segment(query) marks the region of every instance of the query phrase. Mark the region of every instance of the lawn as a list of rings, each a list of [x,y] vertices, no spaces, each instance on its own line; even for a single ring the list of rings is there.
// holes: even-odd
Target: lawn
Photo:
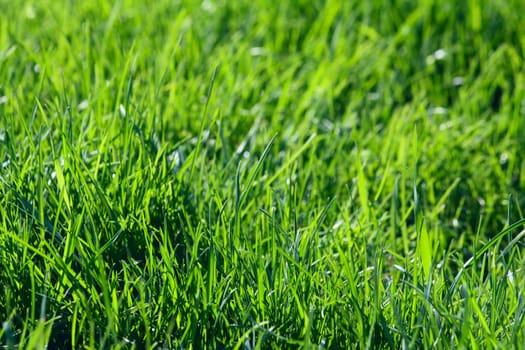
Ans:
[[[428,348],[461,349],[519,348],[525,344],[525,213],[525,34],[523,1],[422,1],[220,0],[0,1],[0,323],[0,347],[34,349],[147,349],[351,349]]]

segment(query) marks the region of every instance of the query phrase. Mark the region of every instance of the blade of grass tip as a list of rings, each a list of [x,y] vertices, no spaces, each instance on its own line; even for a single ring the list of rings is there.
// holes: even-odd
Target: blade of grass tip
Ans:
[[[80,271],[75,275],[70,266],[65,262],[62,259],[55,249],[52,248],[48,242],[44,241],[41,245],[46,248],[46,252],[38,248],[35,247],[21,238],[17,235],[13,233],[8,232],[8,237],[15,241],[23,247],[26,248],[36,255],[40,257],[45,261],[47,261],[49,267],[50,267],[58,273],[64,273],[69,280],[70,284],[79,286],[85,290],[88,288],[84,281],[78,278]],[[80,263],[79,259],[75,257],[76,262]]]
[[[240,206],[241,198],[240,181],[241,163],[239,162],[235,176],[235,214],[234,212],[235,218],[235,231],[236,233],[240,232]],[[230,235],[229,240],[230,257],[234,257],[234,239]],[[230,234],[234,233],[229,230]]]
[[[424,278],[425,282],[429,280],[430,270],[432,262],[432,245],[425,221],[417,187],[418,169],[418,141],[417,126],[415,126],[413,136],[414,165],[413,193],[414,199],[414,219],[417,236],[417,249],[416,249],[419,260],[422,265]]]
[[[99,258],[109,247],[115,243],[124,231],[121,227],[114,236],[112,236],[103,246],[99,248],[91,259],[88,264],[88,266],[94,266],[95,260]]]
[[[267,180],[267,184],[270,184],[274,182],[281,174],[281,173],[290,168],[290,166],[310,145],[317,136],[317,134],[313,133],[295,154],[294,154],[282,165],[280,169],[275,172],[272,177],[271,177]]]
[[[44,222],[41,222],[37,215],[36,216],[37,211],[31,203],[25,198],[0,175],[0,180],[8,189],[12,191],[17,199],[21,205],[20,209],[26,214],[33,218],[37,222],[44,228],[45,228],[48,233],[53,236],[58,244],[62,244],[64,238],[53,226],[53,225],[47,216],[44,216]]]
[[[60,192],[60,194],[63,198],[67,208],[68,213],[71,213],[72,208],[71,203],[66,184],[65,177],[62,170],[62,167],[59,160],[55,158],[54,166],[55,164],[55,172],[57,180],[58,187]]]
[[[501,231],[488,242],[480,249],[468,260],[464,264],[457,274],[449,289],[446,299],[450,299],[455,288],[465,270],[470,267],[483,256],[487,250],[496,245],[504,236],[520,226],[525,224],[525,219],[521,219],[508,227]],[[509,245],[508,247],[511,247],[515,241],[524,236],[524,231],[521,231]]]
[[[394,181],[393,196],[392,194],[391,202],[390,217],[391,215],[390,226],[391,224],[390,233],[390,243],[392,247],[392,251],[397,251],[397,239],[398,215],[399,207],[398,209],[399,197],[399,175],[396,175]]]
[[[135,49],[135,42],[133,42],[129,50],[129,57],[126,59],[122,73],[119,77],[116,89],[117,93],[114,100],[114,110],[118,111],[122,109],[126,112],[128,111],[130,101],[132,93],[132,89],[134,81],[135,63],[136,65],[137,55],[132,55]],[[122,97],[124,90],[125,85],[126,87],[124,99],[124,106],[121,105]],[[126,80],[126,72],[129,72],[129,75]],[[120,116],[125,116],[122,112]]]
[[[250,335],[260,328],[261,328],[269,324],[269,321],[263,321],[263,322],[256,324],[249,329],[244,333],[241,336],[237,342],[233,350],[237,350],[244,346],[247,339],[248,339]]]
[[[41,304],[40,307],[40,318],[41,320],[45,319],[46,315],[47,297],[47,293],[46,289],[48,289],[44,286],[48,285],[49,281],[49,273],[47,270],[45,273],[44,280],[44,284],[43,282],[44,288],[44,293],[41,294],[42,298]]]
[[[130,106],[131,98],[133,94],[133,90],[135,78],[134,79],[136,60],[137,60],[137,56],[135,55],[132,62],[129,67],[129,76],[126,90],[125,103],[125,110],[128,111]],[[129,115],[128,114],[124,115],[129,119]]]
[[[73,142],[72,129],[72,111],[70,103],[70,99],[68,97],[66,90],[66,85],[64,76],[63,71],[61,76],[62,84],[62,89],[63,99],[65,103],[66,108],[66,112],[65,113],[67,117],[68,121],[67,122],[67,138],[70,144]]]
[[[501,253],[500,256],[503,256],[507,254],[512,248],[514,246],[525,236],[525,230],[522,230],[515,238],[511,240],[511,241],[505,248]]]
[[[369,205],[368,184],[363,168],[363,164],[361,160],[360,151],[357,156],[358,177],[357,180],[358,190],[361,208],[363,215],[363,222],[367,222],[369,217],[370,209]]]
[[[251,188],[254,182],[256,177],[260,172],[264,161],[267,157],[271,147],[277,135],[274,135],[270,140],[266,146],[258,160],[254,169],[250,174],[245,189],[241,194],[240,201],[240,206],[241,208],[247,198]]]
[[[241,199],[240,180],[241,166],[241,162],[239,162],[236,173],[235,174],[235,206],[236,214],[238,214],[240,206]]]
[[[509,192],[507,200],[508,204],[507,211],[507,225],[509,225],[511,220],[511,208],[512,202],[511,204],[512,194],[510,193]]]
[[[474,262],[481,258],[484,253],[492,247],[496,245],[505,235],[511,232],[517,228],[525,224],[525,218],[516,222],[502,230],[497,235],[492,238],[480,249],[464,264],[463,269],[467,268],[474,264]],[[518,236],[522,235],[520,233]]]
[[[75,168],[83,171],[76,171],[77,175],[79,175],[79,179],[83,184],[86,190],[94,197],[93,192],[87,184],[89,183],[93,185],[95,193],[100,200],[110,216],[113,223],[118,223],[118,216],[115,210],[110,203],[110,201],[108,198],[99,181],[97,181],[91,173],[89,169],[88,165],[84,159],[80,158],[74,158]],[[69,151],[73,152],[71,149]],[[86,178],[89,180],[87,182]]]
[[[314,222],[316,222],[316,225],[312,233],[314,235],[320,232],[321,227],[326,217],[336,198],[337,197],[334,197],[329,200],[329,202],[324,208],[317,218],[315,218]]]
[[[516,318],[514,322],[512,333],[512,339],[515,339],[516,335],[522,328],[522,324],[524,320],[525,313],[524,311],[525,307],[525,303],[523,299],[523,294],[521,291],[518,295],[518,299],[517,304],[518,304],[516,312],[515,311]],[[517,345],[516,348],[518,347]]]
[[[427,230],[426,223],[422,220],[419,232],[417,247],[419,256],[423,269],[425,281],[429,280],[431,266],[432,264],[432,255],[433,251],[432,248],[432,244]]]
[[[452,192],[457,186],[461,181],[461,177],[457,177],[454,181],[446,190],[434,206],[435,210],[434,211],[434,215],[436,215],[440,212],[442,211],[445,206],[445,203],[450,196]]]
[[[374,197],[374,201],[378,201],[385,185],[386,181],[389,177],[388,174],[390,170],[391,162],[391,161],[392,160],[388,159],[385,169],[384,174],[377,191]]]
[[[202,114],[197,143],[196,148],[194,151],[191,163],[190,170],[190,174],[188,180],[189,183],[193,177],[196,159],[198,154],[199,154],[204,131],[204,127],[208,110],[209,103],[213,89],[219,67],[218,65],[214,70],[212,76],[207,92],[205,105],[204,105]]]
[[[418,149],[417,128],[415,125],[414,130],[413,140],[414,154],[415,159],[414,162],[414,173],[413,184],[414,206],[414,221],[416,224],[416,230],[418,227],[418,220],[421,216],[421,211],[418,192],[417,189],[418,167]]]

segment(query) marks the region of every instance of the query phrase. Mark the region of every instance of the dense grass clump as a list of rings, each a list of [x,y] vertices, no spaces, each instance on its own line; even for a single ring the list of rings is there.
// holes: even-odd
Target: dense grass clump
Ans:
[[[114,1],[0,1],[0,321],[0,345],[6,348],[232,348],[236,349],[327,348],[505,348],[525,344],[524,216],[525,82],[525,28],[522,24],[523,1],[366,1]]]

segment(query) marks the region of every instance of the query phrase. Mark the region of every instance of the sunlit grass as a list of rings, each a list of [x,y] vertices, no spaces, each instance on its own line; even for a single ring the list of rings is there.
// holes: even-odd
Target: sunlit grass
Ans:
[[[8,348],[267,348],[518,348],[525,342],[524,323],[523,221],[525,100],[523,5],[521,1],[410,2],[270,1],[170,1],[0,2],[0,287],[0,344]]]

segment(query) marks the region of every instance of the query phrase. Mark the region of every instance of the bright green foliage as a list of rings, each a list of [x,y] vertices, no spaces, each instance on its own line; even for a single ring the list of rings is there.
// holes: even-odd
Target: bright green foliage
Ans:
[[[238,349],[327,348],[518,348],[525,344],[525,278],[523,250],[525,115],[525,1],[317,1],[222,0],[0,1],[0,299],[0,346],[27,348],[234,348]]]

